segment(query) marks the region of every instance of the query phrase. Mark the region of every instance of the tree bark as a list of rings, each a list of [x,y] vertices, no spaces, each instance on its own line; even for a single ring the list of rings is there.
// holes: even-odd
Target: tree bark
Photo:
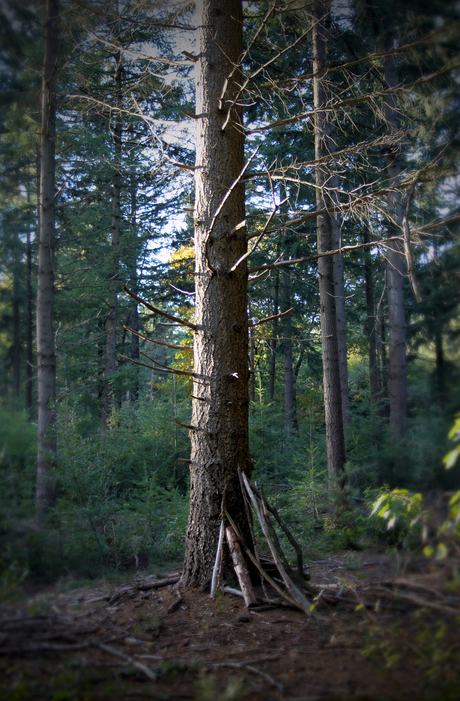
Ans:
[[[32,254],[31,231],[30,223],[28,223],[27,231],[26,266],[26,407],[31,413],[32,407],[32,391],[33,387],[32,380],[33,348],[33,324],[32,301]],[[29,200],[29,190],[28,192],[28,202]]]
[[[137,184],[134,174],[131,185],[131,222],[133,230],[134,252],[132,264],[131,279],[131,289],[137,296],[138,292],[138,279],[137,270],[139,251],[139,247],[137,227]],[[134,331],[139,331],[139,314],[137,302],[135,300],[131,309],[130,324]],[[139,337],[133,332],[131,342],[131,359],[138,361],[140,356]],[[131,401],[137,401],[139,394],[139,377],[138,366],[134,365],[135,377],[130,395]]]
[[[402,242],[395,242],[388,251],[387,274],[388,303],[389,347],[390,428],[390,434],[394,440],[402,438],[406,433],[407,412],[406,328],[404,302],[404,251]],[[389,237],[402,230],[402,210],[401,197],[398,187],[400,177],[401,163],[399,147],[389,147],[387,154],[387,175],[389,188],[395,188],[388,196],[389,220]],[[390,94],[385,100],[385,119],[389,134],[398,128],[397,98],[394,94]],[[389,88],[397,86],[397,72],[394,54],[384,58],[385,80]],[[385,34],[384,50],[393,49],[393,32],[389,28]]]
[[[186,585],[208,586],[211,580],[220,527],[222,499],[226,491],[226,507],[249,544],[251,540],[237,468],[249,475],[251,471],[248,434],[248,351],[247,272],[246,260],[232,273],[227,272],[247,250],[246,231],[242,227],[231,233],[245,218],[243,184],[232,185],[241,173],[244,165],[244,138],[241,126],[241,107],[231,107],[231,119],[223,130],[227,110],[241,80],[241,73],[232,69],[242,55],[242,9],[240,0],[197,0],[197,53],[196,106],[195,227],[196,330],[194,340],[194,396],[192,409],[190,511],[186,535],[186,547],[183,581]],[[227,550],[223,559],[223,577],[234,572]],[[226,195],[226,201],[215,216]]]
[[[296,405],[295,382],[293,365],[292,344],[292,340],[286,340],[292,338],[292,325],[291,316],[289,315],[282,319],[282,335],[284,339],[282,342],[284,373],[284,404],[285,426],[288,432],[298,431],[298,423]],[[286,269],[281,272],[280,282],[281,310],[282,313],[291,308],[292,288],[292,270]],[[293,241],[292,235],[286,231],[283,244],[286,257],[291,257],[291,252]],[[282,180],[280,191],[281,198],[284,202],[282,209],[282,213],[287,215],[287,190],[286,185]]]
[[[107,318],[104,386],[102,419],[101,424],[101,432],[106,433],[112,406],[112,380],[115,373],[116,361],[117,318],[118,314],[119,270],[120,213],[121,172],[122,130],[121,106],[122,94],[122,72],[121,53],[117,52],[115,56],[116,60],[115,85],[116,101],[116,110],[114,134],[114,167],[112,201],[111,246],[110,300],[110,306]]]
[[[20,364],[21,344],[20,321],[20,252],[21,242],[18,236],[15,242],[13,278],[13,297],[12,301],[13,331],[13,395],[15,399],[19,399],[20,391]]]
[[[271,342],[271,351],[269,375],[269,402],[273,402],[274,400],[275,381],[276,373],[276,351],[277,343],[276,339],[278,327],[278,319],[274,319],[272,327],[273,339]],[[279,271],[275,270],[274,290],[273,301],[273,315],[276,316],[279,310],[278,303],[279,305]]]
[[[37,284],[37,370],[38,392],[38,442],[36,504],[36,517],[39,525],[45,514],[55,504],[55,496],[51,473],[56,451],[56,446],[53,430],[55,420],[53,406],[55,398],[56,374],[56,361],[53,327],[54,287],[54,263],[53,258],[55,226],[55,154],[57,68],[59,49],[59,0],[46,0],[45,45],[41,105],[40,164],[40,203],[38,269]]]
[[[345,452],[337,329],[333,261],[333,255],[319,259],[318,263],[321,321],[323,374],[328,470],[328,478],[330,490],[336,484],[342,485],[344,476]],[[324,80],[317,76],[314,80],[314,102],[317,113],[315,119],[315,158],[320,159],[330,154],[327,113],[320,110],[327,105],[327,93]],[[314,74],[326,69],[326,44],[324,36],[324,6],[318,2],[313,7],[313,30]],[[317,241],[318,253],[326,252],[334,248],[331,218],[328,214],[317,217]],[[325,186],[330,185],[327,163],[316,167],[317,209],[324,209],[328,201],[328,196],[325,192]]]
[[[342,414],[344,426],[349,425],[351,420],[350,411],[348,377],[345,300],[344,275],[344,267],[343,254],[338,254],[333,257],[333,267],[336,313],[337,337],[339,360],[340,379],[342,406]],[[337,212],[331,215],[332,234],[335,249],[340,249],[342,244],[341,237],[340,216]],[[331,193],[329,199],[333,205],[338,205],[338,194],[339,183],[334,161],[330,178]],[[333,154],[336,150],[336,137],[335,120],[333,119],[330,124],[329,143],[329,151]]]
[[[369,374],[371,405],[374,410],[378,409],[381,403],[381,399],[380,395],[381,389],[380,375],[377,352],[377,330],[375,314],[374,287],[371,252],[367,251],[364,254],[364,268],[366,299],[366,333],[368,344],[368,352]],[[363,242],[367,243],[369,240],[367,229],[364,229]]]

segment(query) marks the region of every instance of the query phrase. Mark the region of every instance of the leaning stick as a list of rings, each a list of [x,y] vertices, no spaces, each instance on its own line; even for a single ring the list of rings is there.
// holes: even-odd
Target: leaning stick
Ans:
[[[267,573],[244,543],[243,539],[242,539],[235,523],[227,511],[225,509],[225,514],[232,526],[236,534],[240,539],[240,541],[246,554],[253,563],[260,573],[277,592],[283,598],[291,605],[298,609],[301,607],[284,591],[279,586]]]
[[[214,600],[217,587],[218,579],[218,574],[220,566],[221,555],[222,551],[223,540],[224,526],[224,519],[222,518],[220,526],[218,545],[216,555],[215,562],[213,570],[211,586],[211,592],[210,596]]]
[[[249,482],[245,474],[243,472],[243,478],[246,488],[263,531],[276,565],[285,585],[289,593],[299,606],[307,615],[311,615],[311,605],[303,593],[292,581],[286,572],[270,537],[265,519],[262,512],[259,508],[254,494],[251,489]]]
[[[297,555],[297,566],[299,577],[304,581],[303,562],[303,554],[302,550],[289,529],[280,516],[278,510],[264,499],[267,508],[275,517],[278,523],[284,532],[289,541],[295,550]],[[251,485],[252,489],[259,498],[261,498],[260,493],[252,483]]]
[[[235,572],[237,576],[243,595],[246,607],[249,608],[252,604],[256,604],[257,600],[251,583],[249,573],[245,564],[237,536],[232,526],[228,526],[225,530],[227,540],[233,562]]]

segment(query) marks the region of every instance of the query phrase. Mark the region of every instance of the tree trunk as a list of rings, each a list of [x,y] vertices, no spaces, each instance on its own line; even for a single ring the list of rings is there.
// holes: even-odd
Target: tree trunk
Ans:
[[[298,423],[296,406],[295,383],[293,364],[292,345],[292,325],[291,316],[289,315],[282,319],[282,337],[285,339],[282,341],[284,372],[284,407],[285,427],[288,432],[298,431]],[[289,269],[285,269],[280,272],[281,277],[280,279],[281,311],[282,313],[291,308],[292,288],[292,273]],[[285,233],[283,245],[286,257],[291,257],[293,237],[287,230]],[[281,198],[284,203],[281,208],[282,214],[287,214],[287,190],[285,182],[281,181],[280,192]]]
[[[349,425],[351,420],[349,398],[347,353],[346,328],[345,297],[344,280],[344,269],[343,254],[335,254],[333,258],[333,266],[336,312],[337,337],[338,347],[343,422],[345,426]],[[341,236],[340,217],[338,213],[331,214],[332,233],[335,250],[341,248],[342,243]],[[339,205],[338,194],[339,183],[334,162],[330,178],[331,192],[329,198],[332,205]],[[329,149],[332,155],[336,150],[336,137],[335,120],[333,119],[330,126]]]
[[[284,368],[284,404],[285,424],[286,430],[290,432],[298,430],[298,421],[297,417],[292,350],[292,341],[287,339],[291,339],[292,335],[292,325],[290,321],[290,315],[283,318],[282,329],[282,335],[285,340],[282,341]],[[284,269],[281,273],[281,311],[283,312],[289,309],[291,305],[291,272]]]
[[[272,326],[273,339],[271,342],[271,351],[269,377],[269,402],[273,402],[274,400],[275,379],[276,373],[276,351],[277,343],[276,339],[278,328],[278,319],[274,319]],[[273,305],[273,315],[277,316],[279,309],[278,305],[279,301],[279,271],[275,270]]]
[[[131,186],[131,222],[133,230],[134,250],[131,275],[131,288],[136,295],[138,294],[138,280],[137,269],[139,249],[137,230],[137,185],[135,177],[133,175]],[[135,377],[130,395],[131,401],[137,401],[139,394],[139,377],[138,366],[134,365],[133,368]],[[139,338],[136,334],[132,334],[131,345],[131,359],[138,362],[140,355]],[[135,301],[131,309],[130,325],[134,331],[139,331],[139,313],[137,304]]]
[[[399,439],[405,435],[407,419],[407,383],[406,360],[406,333],[404,299],[404,250],[402,242],[395,242],[388,251],[387,278],[388,300],[389,348],[390,422],[390,432],[393,439]],[[388,204],[390,221],[389,237],[402,232],[402,211],[401,196],[397,189],[399,184],[401,165],[399,149],[395,146],[388,149],[387,156],[387,168],[388,186],[395,189],[388,195]],[[396,95],[392,94],[385,99],[385,119],[389,134],[398,128],[397,104]],[[386,84],[391,88],[397,86],[397,72],[394,54],[384,58]],[[393,33],[391,29],[386,32],[384,50],[393,49]]]
[[[20,357],[21,345],[20,322],[20,253],[21,242],[18,236],[15,242],[13,277],[13,296],[12,305],[13,327],[13,396],[18,400],[20,393]]]
[[[372,259],[369,251],[365,251],[364,256],[364,267],[366,298],[366,333],[368,344],[368,357],[371,405],[374,410],[378,409],[381,402],[380,394],[381,390],[380,374],[377,353],[377,333],[375,313],[373,272],[372,267]],[[367,243],[369,240],[367,229],[364,229],[363,242]]]
[[[116,98],[116,110],[114,134],[114,168],[112,202],[111,242],[110,306],[107,318],[106,339],[105,370],[101,432],[106,432],[112,406],[112,379],[115,373],[116,359],[117,317],[118,310],[119,272],[120,208],[121,174],[122,126],[121,110],[122,72],[121,53],[117,51],[116,56],[115,88]]]
[[[33,387],[32,382],[33,346],[33,324],[32,301],[32,255],[31,228],[28,222],[27,233],[26,266],[26,407],[31,413],[32,407],[32,391]],[[28,193],[28,202],[29,200],[29,191]]]
[[[329,488],[336,484],[343,485],[344,465],[346,460],[342,411],[342,404],[334,282],[333,256],[327,256],[318,260],[321,323],[323,375]],[[324,9],[322,3],[316,3],[313,8],[314,23],[313,28],[314,74],[326,69],[326,45],[324,35]],[[329,154],[329,147],[327,115],[326,111],[318,111],[315,118],[315,159],[320,160]],[[328,214],[317,218],[318,254],[334,249],[331,218]],[[327,198],[324,189],[328,184],[328,168],[327,163],[316,167],[317,209],[325,209]],[[326,89],[322,77],[315,77],[314,82],[314,102],[316,111],[327,106],[327,96]]]
[[[37,461],[36,514],[38,524],[42,521],[45,514],[55,503],[55,495],[50,473],[54,460],[56,449],[55,439],[53,435],[54,417],[53,404],[55,397],[56,373],[56,362],[53,326],[54,284],[54,266],[53,257],[55,226],[55,148],[57,67],[59,48],[59,0],[46,0],[45,47],[41,105],[40,164],[40,203],[38,269],[37,284],[37,369],[38,391],[38,454]]]
[[[248,354],[247,269],[246,260],[230,273],[231,268],[247,250],[245,228],[234,228],[245,219],[243,183],[231,187],[242,171],[244,162],[244,139],[241,121],[241,107],[232,108],[230,122],[223,128],[230,101],[241,81],[241,73],[234,69],[242,53],[242,0],[197,0],[197,53],[196,106],[195,231],[196,330],[194,340],[194,396],[192,409],[190,511],[186,535],[186,547],[183,581],[186,585],[206,586],[210,583],[218,540],[223,496],[226,491],[226,507],[250,543],[250,537],[237,468],[249,475],[251,471],[248,435]],[[223,567],[224,577],[233,571],[227,551]],[[226,200],[216,218],[216,212],[226,196]]]

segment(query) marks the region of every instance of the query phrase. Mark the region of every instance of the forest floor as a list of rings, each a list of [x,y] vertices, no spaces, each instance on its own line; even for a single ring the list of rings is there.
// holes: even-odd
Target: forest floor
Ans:
[[[250,699],[254,701],[326,701],[380,699],[457,699],[460,687],[460,645],[457,621],[451,610],[460,593],[457,574],[452,582],[452,572],[420,558],[403,561],[377,550],[358,553],[336,553],[310,563],[311,583],[346,585],[356,596],[355,604],[340,600],[334,605],[318,604],[319,619],[287,607],[248,612],[241,598],[220,593],[213,602],[205,592],[181,588],[182,601],[177,605],[177,590],[172,587],[141,591],[136,587],[157,581],[154,575],[130,577],[117,587],[101,582],[64,591],[62,583],[0,608],[0,697],[6,701],[41,700],[60,701],[124,700],[146,698],[171,700],[232,701]],[[404,583],[369,604],[370,593],[390,581]],[[441,602],[437,609],[419,607],[410,582],[428,602]]]

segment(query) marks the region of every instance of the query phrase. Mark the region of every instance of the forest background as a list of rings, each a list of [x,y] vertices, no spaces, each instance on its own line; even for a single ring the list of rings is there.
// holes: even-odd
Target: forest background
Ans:
[[[194,4],[122,1],[23,3],[2,1],[1,65],[0,324],[0,473],[0,554],[3,591],[23,580],[54,581],[65,574],[94,578],[107,571],[132,569],[182,557],[188,508],[188,467],[193,333],[177,319],[194,321],[194,77]],[[458,7],[453,3],[356,2],[329,4],[297,2],[243,3],[245,51],[241,66],[247,165],[244,174],[250,274],[248,313],[255,325],[249,329],[250,447],[255,476],[288,519],[310,557],[325,549],[359,547],[372,538],[403,545],[404,531],[380,529],[367,520],[366,506],[385,489],[404,488],[425,493],[458,489],[458,467],[446,472],[443,459],[449,448],[448,433],[459,407],[458,134]],[[341,425],[347,454],[341,488],[333,483],[327,457],[323,378],[324,338],[318,276],[318,171],[327,167],[328,205],[337,238],[332,248],[355,247],[334,257],[335,315],[341,346]],[[54,173],[56,190],[49,203],[53,229],[49,242],[52,299],[47,308],[37,303],[45,269],[40,263],[40,230],[43,226],[43,84],[44,30],[53,9],[60,19],[52,72],[57,70]],[[51,318],[54,385],[38,474],[47,466],[48,493],[37,492],[37,434],[40,374],[35,333],[42,313]],[[327,49],[328,154],[321,161],[314,152],[318,127],[313,48],[315,27],[320,25]],[[404,265],[398,303],[404,317],[395,343],[393,252]],[[389,368],[396,344],[405,359],[396,378]],[[156,313],[122,290],[123,285],[164,314]],[[388,164],[398,161],[399,172],[392,181]]]

